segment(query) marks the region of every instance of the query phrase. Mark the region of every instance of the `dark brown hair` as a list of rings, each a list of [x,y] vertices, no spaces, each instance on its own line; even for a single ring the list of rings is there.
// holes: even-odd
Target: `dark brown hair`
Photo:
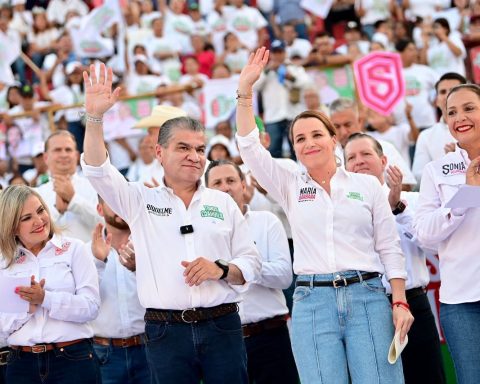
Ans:
[[[308,110],[301,113],[294,118],[290,125],[289,130],[289,137],[293,144],[293,128],[296,122],[303,119],[312,118],[319,120],[325,127],[328,131],[331,137],[336,136],[336,130],[334,126],[328,117],[325,113],[318,111]]]

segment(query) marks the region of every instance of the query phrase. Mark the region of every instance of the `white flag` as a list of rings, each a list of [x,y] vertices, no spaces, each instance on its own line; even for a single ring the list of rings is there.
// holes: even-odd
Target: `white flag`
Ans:
[[[12,72],[10,66],[20,55],[20,42],[13,38],[0,31],[0,82],[9,85],[14,83],[14,77]]]
[[[227,120],[229,120],[235,111],[236,105],[236,90],[238,86],[238,74],[227,79],[220,79],[210,80],[206,82],[202,90],[203,98],[204,123],[206,128],[213,128],[218,123]]]

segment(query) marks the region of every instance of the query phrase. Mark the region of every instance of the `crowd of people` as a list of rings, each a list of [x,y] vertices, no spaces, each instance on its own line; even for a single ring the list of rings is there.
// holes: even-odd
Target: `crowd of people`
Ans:
[[[101,35],[116,47],[108,57],[87,58],[78,50],[78,30],[101,2],[73,0],[0,0],[0,38],[23,55],[0,64],[0,128],[4,136],[0,148],[0,278],[28,277],[31,283],[10,293],[29,303],[27,312],[17,313],[0,312],[0,383],[245,383],[447,383],[438,330],[446,339],[459,384],[474,384],[480,377],[478,362],[480,330],[480,286],[474,281],[480,266],[474,232],[479,215],[477,206],[444,207],[464,185],[480,187],[480,88],[470,82],[465,45],[480,38],[480,4],[475,1],[334,1],[325,19],[303,9],[298,1],[169,1],[129,1],[121,5],[124,25],[115,24]],[[308,69],[347,65],[375,50],[396,51],[401,57],[406,96],[387,117],[329,87],[325,94]],[[119,105],[119,99],[145,93],[156,94],[150,116],[127,123],[137,133],[107,139],[104,116]],[[230,118],[205,129],[202,87],[212,81],[234,77],[237,82],[236,109]],[[441,264],[440,325],[438,329],[426,292],[429,279],[426,256],[438,255]],[[408,345],[389,362],[391,344],[398,346]],[[51,120],[45,112],[53,105],[62,105]]]

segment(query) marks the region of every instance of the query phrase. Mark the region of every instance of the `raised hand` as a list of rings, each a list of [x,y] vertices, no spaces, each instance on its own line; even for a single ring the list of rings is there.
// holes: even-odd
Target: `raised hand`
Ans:
[[[471,161],[471,162],[467,169],[466,174],[466,184],[474,186],[480,186],[480,156]]]
[[[403,175],[400,169],[396,166],[390,166],[386,169],[387,177],[387,184],[390,189],[389,195],[388,197],[389,203],[392,209],[392,211],[400,200],[400,196],[402,189],[402,185]]]
[[[91,249],[94,257],[101,261],[105,261],[107,258],[111,248],[112,235],[111,233],[107,234],[106,238],[104,240],[103,233],[103,224],[98,223],[95,228],[92,234],[92,238]]]
[[[120,92],[120,87],[117,87],[112,93],[112,80],[113,74],[111,68],[106,68],[105,64],[101,63],[98,80],[94,64],[90,65],[90,75],[85,71],[83,72],[83,76],[85,88],[85,109],[87,114],[93,117],[101,118],[105,112],[111,108],[118,99]]]
[[[269,55],[269,51],[265,47],[261,47],[254,52],[256,53],[251,53],[247,64],[242,70],[240,75],[239,82],[239,92],[250,92],[253,85],[259,78],[263,70],[268,62]]]

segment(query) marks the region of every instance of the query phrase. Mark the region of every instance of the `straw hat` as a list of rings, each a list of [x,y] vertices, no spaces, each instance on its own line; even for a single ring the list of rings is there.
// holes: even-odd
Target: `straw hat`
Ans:
[[[171,106],[165,105],[158,105],[153,108],[150,116],[143,118],[136,123],[135,122],[134,128],[141,128],[160,127],[167,121],[174,118],[187,116],[186,112],[179,108]]]

